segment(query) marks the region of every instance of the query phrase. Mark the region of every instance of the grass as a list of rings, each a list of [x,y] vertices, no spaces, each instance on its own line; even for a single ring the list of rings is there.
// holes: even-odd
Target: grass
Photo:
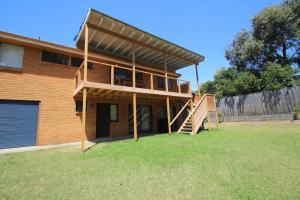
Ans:
[[[0,199],[300,199],[300,124],[267,124],[259,123],[253,124],[221,125],[220,129],[211,131],[205,131],[195,136],[189,136],[180,134],[151,136],[142,138],[137,142],[126,140],[108,143],[100,143],[84,154],[80,153],[78,147],[68,147],[32,152],[3,155],[0,156]]]

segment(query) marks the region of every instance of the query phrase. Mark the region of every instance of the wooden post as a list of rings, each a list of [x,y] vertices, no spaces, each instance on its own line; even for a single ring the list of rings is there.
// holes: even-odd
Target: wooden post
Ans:
[[[165,54],[164,56],[164,64],[165,78],[165,89],[167,93],[168,91],[168,82],[167,67],[167,58]]]
[[[153,90],[154,89],[153,84],[153,73],[151,73],[150,76],[150,89]]]
[[[87,73],[88,57],[88,27],[86,24],[85,29],[85,36],[84,51],[84,82],[88,81],[87,80]]]
[[[171,122],[170,117],[170,107],[169,96],[167,96],[166,100],[167,112],[168,126],[168,133],[171,134],[171,129],[170,120]]]
[[[83,151],[85,150],[85,146],[86,130],[86,111],[87,93],[87,88],[83,88],[83,94],[82,117],[82,127],[81,142],[81,151]],[[83,73],[84,78],[83,83],[87,82],[87,73],[88,55],[88,27],[86,24],[85,29],[85,33],[84,50],[84,75]]]
[[[216,106],[215,107],[215,118],[216,128],[220,127],[219,126],[219,121],[218,114]],[[214,105],[216,105],[215,95],[214,98]]]
[[[112,65],[111,68],[111,85],[114,85],[114,65]]]
[[[198,63],[196,63],[195,66],[196,73],[197,87],[197,91],[199,98],[200,96],[200,86],[198,74]]]
[[[133,88],[137,87],[136,86],[136,73],[135,69],[136,71],[135,60],[135,45],[133,42],[132,47],[132,70],[133,68],[132,73],[132,80]]]
[[[180,80],[177,79],[178,91],[180,93],[181,93],[181,89]]]
[[[194,131],[195,127],[194,115],[191,116],[192,126],[192,135],[196,134],[195,133],[195,129]],[[190,101],[191,113],[193,109],[193,102],[191,99]]]
[[[219,122],[218,113],[219,112],[215,111],[215,118],[216,128],[220,127],[219,126]]]
[[[136,142],[138,138],[137,127],[137,123],[136,106],[137,108],[136,99],[136,94],[134,91],[133,96],[133,123],[134,135],[134,139]],[[136,86],[136,76],[135,69],[136,71],[135,60],[135,44],[132,44],[132,70],[133,68],[132,72],[132,76],[133,88],[137,87]]]
[[[82,127],[81,142],[81,151],[84,151],[85,149],[85,145],[86,129],[86,102],[87,88],[84,88],[83,91],[83,98],[82,113]]]
[[[200,82],[197,86],[198,93],[197,91],[199,98],[200,100],[200,95],[201,95],[200,91],[201,87],[200,89],[201,85],[200,87]]]
[[[208,110],[207,116],[208,126],[208,130],[211,130],[211,123],[210,116],[210,112]]]
[[[137,133],[137,122],[136,107],[136,93],[133,93],[133,121],[134,135],[134,139],[136,142],[138,138]]]
[[[170,114],[170,107],[169,96],[167,96],[166,101],[167,111],[168,127],[168,133],[171,134],[171,128],[170,121],[171,123]],[[165,54],[164,56],[164,63],[165,79],[165,89],[167,93],[168,91],[168,81],[167,66],[167,58]]]
[[[191,94],[192,94],[191,85],[189,80],[188,82],[188,93]]]
[[[166,101],[167,101],[166,105],[167,103],[167,109],[168,125],[168,131],[170,135],[171,133],[171,122],[170,107],[170,98],[168,95]],[[165,73],[165,82],[166,92],[170,91],[169,90],[168,79],[167,61],[167,57],[168,56],[164,55],[164,59],[165,59],[164,63]]]

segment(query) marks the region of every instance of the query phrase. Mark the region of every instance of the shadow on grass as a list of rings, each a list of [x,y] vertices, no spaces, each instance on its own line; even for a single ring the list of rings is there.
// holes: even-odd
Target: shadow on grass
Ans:
[[[88,142],[93,143],[82,152],[85,152],[95,147],[100,144],[106,143],[110,143],[120,141],[132,139],[133,141],[133,135],[127,135],[129,136],[115,137],[111,137],[99,138],[91,140]],[[136,141],[137,143],[140,138],[148,137],[151,137],[159,135],[168,135],[168,133],[143,133],[138,135],[138,140]],[[175,132],[171,134],[176,134]]]
[[[132,139],[133,141],[133,135],[127,135],[129,136],[116,137],[112,137],[98,138],[93,140],[89,140],[89,141],[91,144],[91,145],[87,147],[84,151],[85,152],[90,150],[100,144],[106,143],[110,143],[120,141]],[[156,136],[161,135],[169,135],[168,133],[144,133],[138,135],[138,140],[136,141],[137,143],[139,139],[143,138]],[[196,134],[207,134],[211,132],[213,132],[218,129],[212,129],[210,130],[206,129],[202,129]],[[180,134],[183,135],[188,136],[192,136],[189,134],[182,133],[172,132],[170,135]]]

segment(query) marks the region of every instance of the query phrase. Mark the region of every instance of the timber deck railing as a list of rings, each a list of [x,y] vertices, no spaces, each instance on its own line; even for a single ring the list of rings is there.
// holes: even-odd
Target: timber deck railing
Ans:
[[[135,71],[135,87],[140,88],[149,89],[149,93],[151,93],[151,90],[156,90],[169,92],[173,92],[181,94],[187,94],[191,95],[191,88],[190,81],[186,81],[175,77],[174,75],[166,73],[162,71],[153,69],[153,72],[151,69],[147,70],[136,68]],[[121,66],[120,65],[88,60],[88,62],[95,64],[92,71],[88,69],[87,81],[89,82],[100,83],[109,85],[113,85],[129,87],[133,87],[133,69],[129,67]],[[76,88],[83,82],[83,64],[77,69],[75,76]]]
[[[190,107],[193,107],[177,132],[186,132],[192,134],[196,134],[205,118],[207,117],[208,128],[210,129],[211,125],[210,113],[214,113],[214,116],[216,127],[218,127],[218,119],[214,95],[210,94],[204,94],[196,103],[196,105],[191,104],[193,105]],[[179,112],[177,116],[172,121],[173,123],[176,118],[182,112]],[[183,108],[187,106],[190,103],[189,100]],[[192,125],[187,125],[190,124]]]

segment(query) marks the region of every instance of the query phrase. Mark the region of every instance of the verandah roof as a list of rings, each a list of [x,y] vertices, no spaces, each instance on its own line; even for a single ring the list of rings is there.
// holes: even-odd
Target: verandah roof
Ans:
[[[76,39],[76,47],[83,49],[84,45],[84,32],[83,30],[85,25],[89,25],[89,51],[102,53],[130,60],[132,51],[132,45],[135,44],[135,48],[136,62],[142,64],[150,65],[160,69],[164,69],[164,55],[166,55],[168,70],[174,71],[196,63],[198,63],[204,60],[203,56],[172,43],[135,27],[112,17],[90,8],[88,13]]]

